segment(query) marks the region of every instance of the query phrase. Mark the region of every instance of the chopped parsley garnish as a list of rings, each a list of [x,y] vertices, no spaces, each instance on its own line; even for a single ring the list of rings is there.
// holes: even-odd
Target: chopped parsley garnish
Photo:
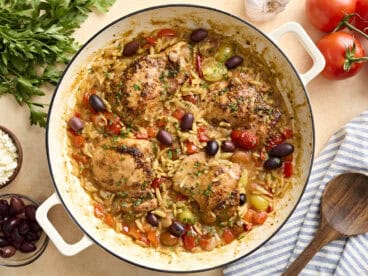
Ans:
[[[133,86],[135,91],[140,91],[141,89],[141,88],[138,84],[134,84],[134,86]]]
[[[212,184],[208,185],[207,189],[203,191],[203,195],[208,196],[210,196],[212,192],[212,185],[210,185]]]
[[[134,203],[134,206],[137,206],[141,204],[143,200],[141,198],[137,199]]]
[[[234,102],[230,103],[229,102],[228,107],[232,110],[230,111],[234,112],[238,111],[238,107],[239,109],[238,104],[239,103],[232,103]]]
[[[219,91],[219,95],[223,95],[225,93],[229,90],[228,87],[226,87],[224,88]]]
[[[172,150],[168,150],[168,157],[171,161],[173,157],[173,153]]]

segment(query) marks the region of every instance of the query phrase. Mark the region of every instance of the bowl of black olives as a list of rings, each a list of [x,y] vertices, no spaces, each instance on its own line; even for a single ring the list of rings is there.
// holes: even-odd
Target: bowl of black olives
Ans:
[[[38,204],[26,196],[17,194],[6,194],[0,196],[0,266],[22,266],[33,262],[43,253],[47,246],[48,242],[48,237],[42,230],[35,218],[35,214]]]

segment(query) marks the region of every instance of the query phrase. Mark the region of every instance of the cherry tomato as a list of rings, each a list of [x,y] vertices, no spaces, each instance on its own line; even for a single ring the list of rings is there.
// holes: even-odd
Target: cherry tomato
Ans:
[[[100,218],[104,216],[104,209],[102,205],[100,204],[95,204],[94,207],[94,213],[95,217]]]
[[[356,4],[357,0],[306,0],[305,5],[306,10],[306,14],[309,20],[315,27],[324,32],[329,32],[333,31],[338,24],[346,14],[354,13],[356,8]]]
[[[355,16],[354,21],[354,25],[361,30],[368,34],[368,0],[357,0],[356,7],[356,11],[357,16]]]
[[[322,73],[326,78],[339,80],[347,78],[353,76],[358,73],[362,67],[362,62],[365,60],[361,58],[364,57],[365,53],[364,49],[358,39],[357,39],[351,34],[342,31],[338,31],[327,35],[323,37],[317,44],[317,46],[326,59],[326,65]]]
[[[258,138],[255,133],[251,130],[234,130],[233,132],[232,130],[231,136],[232,140],[240,147],[245,150],[247,150],[254,149],[258,144],[259,143]]]
[[[183,237],[182,236],[184,247],[189,251],[193,249],[197,244],[196,239],[197,241],[197,233],[190,227],[189,229]]]
[[[147,127],[147,132],[148,138],[151,138],[156,137],[158,130],[154,127]]]
[[[156,43],[156,38],[151,36],[149,37],[147,37],[146,40],[150,45],[151,43],[151,45]]]
[[[74,147],[79,148],[83,147],[85,142],[85,140],[83,136],[80,135],[76,135],[72,137],[72,143]]]
[[[151,245],[156,248],[159,244],[159,240],[158,236],[157,236],[155,231],[148,231],[147,236],[148,239]]]
[[[288,139],[292,137],[293,135],[292,129],[290,128],[285,128],[282,132],[282,136],[284,139]]]
[[[113,227],[115,222],[115,221],[112,215],[111,214],[107,214],[105,217],[104,222],[105,220],[105,223],[111,227]]]
[[[227,244],[228,244],[232,242],[235,238],[234,234],[230,231],[232,230],[227,229],[225,230],[224,231],[222,235],[222,238],[226,245]]]
[[[152,181],[151,186],[153,189],[157,189],[155,188],[160,189],[160,185],[164,182],[164,178],[156,178]]]
[[[164,37],[172,37],[176,36],[176,31],[172,29],[162,29],[158,32],[157,36],[161,38]]]
[[[117,120],[117,121],[111,124],[108,124],[106,127],[106,132],[110,134],[119,135],[121,131],[122,127],[120,123],[120,120]]]

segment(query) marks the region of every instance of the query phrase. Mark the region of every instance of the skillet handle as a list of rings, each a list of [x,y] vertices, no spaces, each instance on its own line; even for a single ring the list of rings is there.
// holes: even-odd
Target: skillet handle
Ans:
[[[73,244],[70,244],[65,241],[60,234],[52,224],[48,218],[48,213],[52,207],[61,203],[57,194],[55,193],[52,195],[37,208],[36,215],[36,219],[47,235],[52,241],[56,247],[63,255],[68,256],[72,256],[77,254],[94,243],[85,235],[77,242]]]
[[[270,38],[277,43],[282,36],[287,33],[294,33],[305,49],[311,57],[313,61],[313,64],[310,70],[305,73],[300,75],[304,85],[306,85],[320,73],[324,69],[325,65],[325,60],[323,56],[315,44],[307,33],[301,25],[295,22],[290,22],[281,26],[269,34]]]

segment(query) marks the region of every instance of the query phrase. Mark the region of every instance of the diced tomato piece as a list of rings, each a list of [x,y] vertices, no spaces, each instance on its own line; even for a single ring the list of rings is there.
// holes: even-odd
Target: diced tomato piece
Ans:
[[[161,38],[164,37],[172,37],[176,36],[176,31],[172,29],[166,28],[165,29],[161,29],[157,34],[157,36]]]
[[[190,154],[188,155],[193,154],[198,152],[198,149],[196,145],[195,145],[191,142],[187,141],[186,143],[186,147],[187,153]]]
[[[79,135],[74,135],[76,136],[72,136],[72,143],[74,147],[79,148],[83,147],[85,142],[85,140],[83,136]]]
[[[282,135],[284,139],[288,139],[292,137],[293,135],[293,133],[291,129],[289,128],[285,128],[282,133]]]
[[[156,123],[157,126],[161,128],[165,126],[166,126],[167,122],[166,120],[157,120]]]
[[[291,161],[289,162],[293,161],[293,154],[289,154],[289,155],[282,157],[282,158],[284,162],[289,161]]]
[[[190,102],[194,104],[197,104],[198,100],[198,96],[192,95],[187,95],[182,97],[183,99],[184,100]]]
[[[146,38],[146,40],[150,45],[151,43],[151,45],[156,43],[157,41],[155,37],[150,36]]]
[[[104,207],[100,204],[96,204],[98,203],[94,204],[94,213],[95,217],[100,218],[104,216]]]
[[[81,153],[73,153],[72,156],[74,160],[75,158],[75,160],[84,164],[87,164],[88,162],[88,157]]]
[[[112,227],[114,226],[115,221],[112,215],[110,214],[108,214],[106,215],[104,220],[106,224]]]
[[[246,214],[244,215],[243,220],[249,223],[252,223],[253,221],[254,214],[257,213],[254,210],[250,209],[248,209]]]
[[[148,231],[147,233],[147,237],[151,246],[157,248],[159,244],[159,240],[158,236],[157,236],[155,231]]]
[[[193,249],[197,244],[196,239],[197,241],[197,234],[190,226],[190,228],[182,238],[183,240],[184,247],[189,251]]]
[[[107,124],[106,128],[106,132],[110,134],[117,135],[119,135],[121,132],[122,126],[119,119],[118,121],[111,124]]]
[[[285,178],[288,178],[292,176],[293,172],[293,165],[291,161],[287,161],[283,163],[283,173]]]
[[[202,59],[200,55],[198,54],[197,53],[196,60],[196,69],[200,78],[203,78],[202,63]]]
[[[232,242],[235,238],[235,237],[231,230],[230,229],[226,229],[226,231],[225,229],[222,235],[222,238],[226,245],[227,244],[228,244]]]
[[[269,205],[267,209],[268,214],[269,213],[273,211],[273,209],[272,205]]]
[[[89,106],[89,98],[91,94],[92,93],[86,92],[85,91],[83,98],[83,105],[88,106]]]
[[[142,234],[141,233],[137,227],[137,226],[133,224],[131,225],[124,225],[122,228],[123,233],[132,237],[137,240],[140,240],[142,238]]]
[[[267,212],[263,211],[261,212],[256,212],[253,217],[253,224],[258,225],[262,225],[266,220],[268,216]]]
[[[180,121],[183,117],[185,115],[185,111],[182,109],[179,108],[175,110],[172,114],[172,116],[176,118],[176,119]]]
[[[148,134],[146,133],[136,133],[135,135],[136,139],[148,139]]]
[[[199,244],[202,249],[206,250],[207,247],[209,243],[211,238],[208,238],[204,236],[202,236],[199,241]]]
[[[155,127],[147,127],[147,132],[148,138],[151,138],[156,137],[157,133],[157,128]]]
[[[200,127],[199,129],[198,127],[197,136],[199,141],[202,142],[208,142],[209,140],[208,136],[206,134],[206,129],[204,127]]]
[[[244,223],[243,226],[244,231],[249,231],[253,228],[253,224],[251,223]]]
[[[165,179],[163,178],[156,178],[152,181],[151,186],[153,189],[160,189],[161,184],[163,183]]]
[[[230,137],[231,135],[231,139],[235,142],[240,139],[242,132],[241,130],[237,129],[232,131]]]
[[[75,112],[75,117],[81,118],[81,114],[79,112]]]

